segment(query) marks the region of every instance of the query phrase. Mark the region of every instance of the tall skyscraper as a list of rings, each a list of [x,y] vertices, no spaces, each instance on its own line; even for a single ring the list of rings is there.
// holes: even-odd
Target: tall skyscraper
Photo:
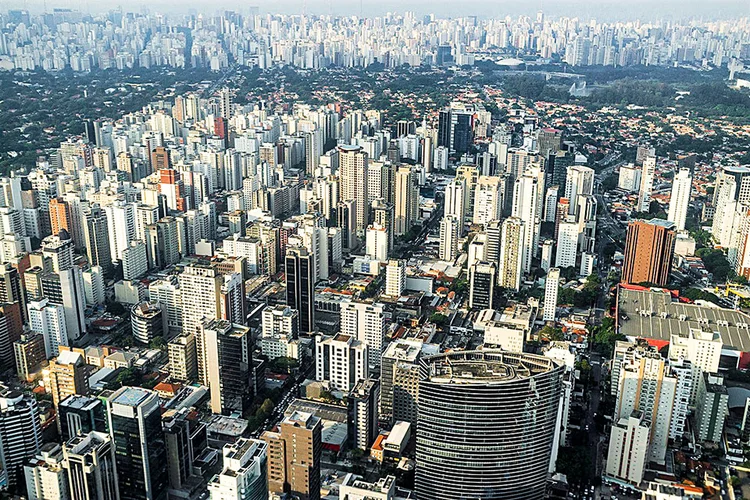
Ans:
[[[85,360],[81,353],[66,349],[61,351],[58,357],[52,360],[46,370],[48,378],[48,382],[47,391],[52,394],[53,403],[57,408],[63,400],[72,395],[86,395],[89,389],[88,382],[88,375]]]
[[[350,442],[357,448],[363,450],[369,449],[372,444],[377,437],[379,428],[378,425],[379,420],[378,415],[378,404],[380,392],[380,382],[376,379],[368,378],[358,382],[350,393],[348,399],[349,430]]]
[[[311,414],[296,411],[281,422],[279,432],[266,431],[261,437],[268,445],[267,451],[268,463],[268,487],[269,493],[289,493],[303,500],[320,500],[320,472],[322,445],[321,437],[322,423],[320,418]]]
[[[92,206],[83,216],[83,230],[87,255],[90,265],[95,266],[100,266],[105,274],[109,274],[112,269],[112,257],[110,249],[109,230],[107,218],[105,213],[99,206]]]
[[[674,176],[667,219],[675,224],[675,230],[680,231],[685,230],[686,219],[690,201],[690,197],[692,186],[692,174],[689,168],[683,168]]]
[[[466,190],[466,184],[463,178],[456,177],[453,181],[446,186],[444,198],[444,216],[452,216],[457,218],[461,223],[462,228],[465,215],[465,199],[467,195]]]
[[[419,362],[422,357],[436,354],[440,351],[438,344],[425,344],[421,340],[409,339],[398,339],[391,342],[387,347],[382,357],[382,363],[380,383],[381,387],[379,405],[379,417],[384,427],[388,427],[399,421],[405,421],[417,426],[417,401],[419,390]]]
[[[483,225],[488,223],[493,220],[498,220],[502,218],[502,210],[504,205],[505,185],[505,179],[497,176],[488,176],[482,175],[479,178],[474,191],[473,223]]]
[[[497,267],[495,263],[480,262],[473,265],[469,271],[469,284],[470,288],[469,301],[469,307],[473,309],[487,309],[493,307],[496,281]]]
[[[369,364],[372,369],[379,370],[381,362],[382,351],[385,343],[386,324],[383,305],[378,303],[373,304],[348,301],[343,301],[340,306],[340,332],[352,336],[368,345],[369,357]]]
[[[397,237],[407,234],[419,218],[419,191],[416,176],[410,166],[402,166],[397,169],[395,176],[395,218],[394,233]]]
[[[252,401],[253,392],[252,375],[252,340],[249,328],[223,320],[213,320],[203,324],[200,334],[205,351],[205,368],[210,395],[211,408],[214,413],[221,414],[226,414],[245,411]]]
[[[452,216],[447,216],[442,219],[440,225],[440,232],[439,259],[448,262],[453,262],[458,255],[460,230],[461,225],[458,219]]]
[[[551,268],[548,273],[545,282],[544,308],[543,319],[545,321],[555,321],[556,317],[556,310],[558,295],[560,276],[560,268]]]
[[[65,441],[79,435],[85,435],[93,431],[106,432],[106,422],[105,409],[103,401],[97,397],[84,396],[72,394],[60,402],[57,406],[57,415],[60,428],[60,437]]]
[[[591,195],[593,192],[595,172],[591,168],[579,165],[575,165],[567,168],[565,191],[564,195],[570,202],[571,215],[577,214],[578,200],[578,195]]]
[[[315,344],[316,354],[316,380],[329,382],[332,389],[347,392],[351,390],[358,381],[368,377],[368,348],[367,344],[359,340],[355,336],[337,332],[336,336],[330,337],[317,336]]]
[[[406,278],[406,270],[405,261],[401,260],[390,260],[386,267],[386,285],[385,294],[392,297],[400,297],[406,286],[405,284]]]
[[[644,471],[648,461],[648,455],[650,428],[650,424],[644,417],[643,412],[635,411],[629,416],[621,418],[612,426],[606,468],[607,475],[621,479],[635,485],[641,483]]]
[[[109,422],[109,431],[114,443],[119,496],[120,500],[157,500],[165,497],[168,481],[165,441],[161,423],[161,415],[158,395],[154,392],[146,389],[124,386],[107,399],[107,410]]]
[[[269,499],[267,480],[267,454],[268,444],[261,440],[241,438],[230,444],[225,444],[223,450],[223,470],[209,481],[208,489],[211,500],[265,500]]]
[[[493,350],[461,351],[427,357],[421,360],[419,385],[415,492],[420,499],[453,500],[460,498],[504,499],[536,499],[544,497],[560,397],[563,366],[549,358],[534,355]]]
[[[12,489],[23,482],[23,466],[25,461],[39,453],[42,442],[42,432],[39,411],[34,395],[22,393],[0,385],[0,450],[0,465],[2,465],[2,478],[6,480],[8,484]]]
[[[633,350],[626,360],[622,362],[619,372],[617,406],[614,417],[615,422],[628,417],[636,410],[642,412],[644,420],[650,423],[648,461],[664,464],[677,386],[677,378],[672,376],[667,361],[653,348],[639,348]]]
[[[364,231],[369,222],[369,205],[366,203],[367,199],[368,178],[367,180],[368,168],[368,154],[359,146],[342,145],[338,147],[339,155],[339,169],[341,200],[356,200],[356,226],[353,230]]]
[[[628,227],[625,249],[625,254],[621,282],[636,284],[644,282],[654,283],[658,286],[663,286],[668,283],[671,270],[675,239],[674,223],[658,219],[632,221]]]
[[[656,163],[656,156],[649,156],[644,159],[641,176],[641,185],[640,185],[638,201],[636,206],[638,211],[643,212],[648,212],[651,204],[652,198],[653,183],[654,179]]]
[[[115,456],[111,435],[101,432],[93,431],[73,437],[63,445],[63,467],[66,469],[71,499],[90,500],[116,500],[120,498],[117,486],[117,481],[120,471],[115,469]]]
[[[299,312],[299,328],[301,332],[309,333],[315,331],[314,291],[315,287],[314,256],[310,255],[306,248],[299,246],[297,247],[288,247],[285,259],[286,297],[286,304]]]
[[[538,243],[541,217],[541,211],[542,193],[543,185],[540,185],[539,176],[528,172],[516,180],[513,201],[512,216],[520,218],[524,223],[524,230],[522,262],[522,268],[524,272],[530,273],[533,257],[536,256]]]
[[[522,267],[523,251],[524,223],[519,217],[511,217],[502,222],[500,254],[498,261],[498,286],[513,290],[519,290],[523,271]]]

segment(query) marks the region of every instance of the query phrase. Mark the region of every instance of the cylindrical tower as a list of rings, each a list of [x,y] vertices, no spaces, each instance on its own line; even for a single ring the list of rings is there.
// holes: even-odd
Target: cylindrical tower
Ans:
[[[142,344],[147,344],[155,338],[163,336],[164,326],[164,320],[162,311],[158,304],[154,302],[141,302],[133,306],[131,310],[131,318],[132,334],[136,341]]]
[[[454,352],[426,357],[421,360],[418,402],[416,491],[418,500],[512,500],[540,499],[544,496],[559,400],[563,367],[547,357],[491,350]]]

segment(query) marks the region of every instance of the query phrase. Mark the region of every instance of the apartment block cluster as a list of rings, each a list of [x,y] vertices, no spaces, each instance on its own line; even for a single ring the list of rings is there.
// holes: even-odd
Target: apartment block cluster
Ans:
[[[366,67],[376,62],[388,67],[430,65],[472,65],[479,59],[500,60],[512,51],[548,59],[557,56],[573,66],[599,65],[616,66],[644,65],[720,67],[750,57],[750,39],[745,20],[731,23],[718,22],[694,22],[686,23],[638,21],[607,23],[571,18],[547,19],[541,11],[534,17],[480,19],[476,15],[443,20],[432,15],[420,17],[410,12],[366,19],[325,15],[283,15],[261,14],[257,7],[247,7],[241,12],[226,11],[217,15],[195,14],[190,15],[129,13],[120,10],[99,14],[90,14],[68,9],[53,9],[51,13],[34,15],[25,10],[11,10],[0,16],[4,28],[0,35],[0,68],[9,69],[54,71],[66,68],[84,72],[96,69],[168,66],[177,68],[198,67],[219,71],[235,64],[265,68],[280,64],[306,69],[317,69],[331,66]]]
[[[724,424],[728,414],[728,391],[724,384],[724,377],[718,372],[723,343],[720,333],[710,328],[690,328],[686,336],[675,334],[671,338],[666,358],[644,340],[633,342],[617,342],[613,356],[611,393],[617,399],[606,465],[606,475],[637,486],[641,485],[647,470],[659,470],[659,465],[663,466],[672,443],[680,444],[684,439],[707,446],[722,445]]]
[[[451,500],[464,491],[503,491],[521,479],[536,496],[542,495],[566,437],[574,367],[569,346],[549,351],[545,356],[522,353],[540,306],[535,299],[494,315],[498,286],[518,289],[540,260],[540,226],[546,212],[562,226],[572,224],[570,247],[593,251],[594,214],[593,172],[558,130],[539,127],[538,117],[514,110],[508,124],[492,128],[490,113],[479,103],[454,102],[441,111],[436,124],[402,121],[388,131],[379,112],[298,105],[285,114],[233,102],[232,90],[225,88],[206,98],[193,94],[155,103],[115,121],[86,121],[83,137],[66,141],[31,169],[0,179],[0,222],[2,229],[0,280],[0,366],[51,394],[49,408],[25,393],[10,390],[0,401],[0,444],[4,485],[15,491],[24,481],[30,498],[163,498],[164,494],[195,499],[207,490],[212,498],[320,498],[322,451],[340,451],[344,443],[369,452],[377,460],[405,466],[416,456],[416,497]],[[426,285],[409,274],[397,241],[416,238],[426,226],[441,221],[441,252],[454,260],[469,225],[477,235],[469,247],[467,309],[490,313],[482,350],[446,350],[427,335],[404,335],[396,316],[409,307],[421,308],[406,292]],[[264,369],[271,363],[295,364],[307,379],[299,390],[347,400],[348,406],[329,405],[322,416],[317,402],[297,399],[250,433],[246,416],[267,380]],[[384,499],[399,499],[403,493],[389,476],[373,484],[352,476],[337,485],[339,497],[356,499],[380,489]],[[442,451],[455,445],[453,430],[467,423],[476,430],[489,421],[515,423],[475,434],[449,461]],[[163,381],[150,389],[128,385],[154,358]],[[456,173],[445,189],[445,209],[422,195],[421,187],[444,181],[455,166]],[[490,392],[496,400],[467,413],[453,401],[470,398],[480,401]],[[60,443],[44,443],[41,426],[57,425]],[[591,265],[573,254],[566,262],[588,275]],[[23,416],[23,433],[2,424]],[[556,271],[550,247],[545,254],[552,282]],[[473,461],[478,445],[487,451],[487,463]],[[129,334],[135,347],[111,347]],[[367,287],[378,285],[385,293],[367,297]],[[517,409],[530,404],[537,408],[534,416]],[[485,464],[504,464],[488,476]],[[119,317],[110,311],[117,304],[125,307]],[[448,460],[448,476],[436,465]],[[59,493],[45,493],[51,483]]]

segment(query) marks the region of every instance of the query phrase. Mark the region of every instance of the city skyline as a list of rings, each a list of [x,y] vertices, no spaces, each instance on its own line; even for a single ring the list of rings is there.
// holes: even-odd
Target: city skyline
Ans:
[[[491,7],[485,2],[471,0],[458,6],[452,2],[428,2],[424,0],[415,0],[406,5],[402,3],[388,0],[375,4],[369,1],[351,2],[340,2],[332,0],[299,0],[278,2],[256,1],[251,5],[232,1],[224,2],[220,9],[199,0],[189,0],[178,5],[165,0],[159,0],[152,2],[130,2],[124,12],[161,13],[176,15],[218,14],[226,10],[235,10],[241,13],[248,13],[250,8],[257,7],[261,14],[272,14],[326,16],[349,16],[382,17],[388,14],[401,16],[406,12],[414,12],[420,16],[432,14],[444,18],[454,18],[474,16],[484,19],[524,16],[534,17],[538,11],[553,17],[575,17],[583,20],[614,21],[629,21],[640,20],[648,22],[698,20],[721,20],[750,15],[750,7],[743,0],[714,0],[709,4],[699,1],[660,0],[656,1],[634,0],[625,5],[615,0],[539,0],[538,5],[532,5],[519,0],[507,0]],[[116,9],[123,9],[122,3],[115,1],[97,3],[95,8],[88,0],[54,2],[43,0],[26,0],[17,6],[8,1],[2,8],[9,9],[27,9],[33,14],[40,14],[56,8],[76,10],[93,15]]]

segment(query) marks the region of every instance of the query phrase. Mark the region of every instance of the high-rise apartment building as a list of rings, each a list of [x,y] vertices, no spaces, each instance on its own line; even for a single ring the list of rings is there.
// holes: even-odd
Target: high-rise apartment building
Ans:
[[[366,202],[368,194],[368,154],[359,146],[342,145],[338,147],[339,155],[339,170],[341,201],[356,200],[355,216],[356,225],[351,231],[364,231],[369,222],[369,207]]]
[[[29,323],[32,331],[40,334],[44,337],[45,350],[47,358],[59,356],[60,346],[68,346],[69,343],[64,310],[62,306],[50,303],[48,298],[43,298],[42,300],[28,303]]]
[[[419,340],[407,339],[399,339],[390,343],[383,355],[380,380],[381,386],[379,406],[379,417],[384,426],[389,426],[398,421],[406,421],[415,426],[417,422],[417,401],[419,390],[419,362],[422,357],[437,354],[439,350],[439,346],[435,344],[426,344]]]
[[[615,421],[628,417],[636,410],[641,412],[645,421],[650,422],[648,461],[664,464],[678,382],[676,377],[671,376],[671,371],[665,359],[654,349],[639,347],[632,350],[620,366],[617,383],[619,387],[616,410],[614,417]]]
[[[173,339],[168,343],[169,366],[169,373],[172,378],[179,381],[183,381],[196,380],[198,373],[197,367],[195,334],[191,332],[184,332]]]
[[[299,315],[297,310],[285,305],[278,305],[274,307],[268,307],[262,311],[262,331],[260,340],[262,353],[271,360],[281,357],[289,357],[289,343],[298,338],[299,330]]]
[[[366,344],[368,348],[369,358],[368,362],[371,369],[378,370],[380,366],[382,352],[385,342],[386,324],[383,304],[376,303],[365,303],[349,301],[343,301],[340,307],[340,332],[344,334],[349,335]]]
[[[556,311],[560,281],[560,268],[551,268],[546,276],[545,283],[544,308],[543,319],[545,322],[550,321],[555,321],[556,317]]]
[[[71,500],[67,475],[63,467],[63,454],[60,445],[56,443],[45,443],[41,448],[39,453],[28,461],[23,468],[25,479],[27,496],[28,500]]]
[[[606,475],[626,481],[634,485],[639,485],[643,478],[644,471],[648,462],[650,427],[649,422],[644,417],[643,412],[635,411],[630,415],[619,419],[612,428],[606,465]]]
[[[390,260],[386,267],[386,283],[385,294],[392,297],[400,297],[406,286],[406,263],[402,260]]]
[[[42,430],[38,406],[34,396],[0,386],[0,446],[3,451],[0,455],[0,465],[2,465],[2,474],[0,478],[4,479],[12,489],[24,481],[22,467],[27,460],[39,453],[42,443]]]
[[[692,171],[688,168],[682,168],[674,175],[669,206],[667,219],[675,224],[675,230],[680,231],[685,229],[687,213],[689,207],[692,184]]]
[[[674,223],[658,219],[646,220],[636,220],[631,222],[628,227],[625,249],[625,254],[621,280],[624,283],[638,284],[644,282],[652,283],[658,286],[663,286],[668,283],[671,270],[675,239]]]
[[[692,373],[690,404],[695,405],[700,382],[700,378],[703,373],[718,373],[719,365],[723,343],[722,335],[717,331],[715,331],[709,326],[698,328],[690,328],[686,337],[675,333],[670,337],[669,352],[669,358],[676,360],[684,359],[690,361],[693,368]]]
[[[419,192],[416,175],[410,166],[400,166],[395,173],[395,198],[394,205],[395,209],[394,220],[394,236],[400,236],[407,234],[411,229],[419,218]]]
[[[547,357],[494,350],[460,351],[423,358],[420,363],[420,379],[419,383],[415,491],[418,499],[453,500],[459,498],[508,499],[535,499],[544,497],[560,397],[563,366]]]
[[[320,500],[320,472],[322,445],[321,435],[322,429],[322,423],[320,418],[308,413],[295,411],[281,422],[278,432],[266,431],[261,437],[268,445],[267,451],[268,469],[268,487],[269,493],[289,493],[303,500]]]
[[[36,332],[22,335],[13,345],[16,365],[16,369],[19,379],[29,381],[40,367],[43,361],[47,360],[44,337],[42,333]]]
[[[54,406],[58,407],[61,402],[72,395],[86,395],[89,389],[88,382],[88,372],[83,354],[67,349],[62,349],[57,358],[50,361],[49,365],[45,370],[45,379],[48,393],[51,393]]]
[[[135,239],[135,205],[124,201],[118,201],[104,207],[104,211],[106,215],[109,240],[109,247],[111,255],[113,261],[122,259],[122,254],[129,245],[131,241]]]
[[[721,443],[724,430],[724,424],[729,412],[729,396],[727,388],[723,382],[723,376],[716,373],[703,372],[699,379],[696,403],[696,422],[697,439],[702,442]]]
[[[595,173],[593,169],[580,165],[575,165],[567,168],[567,171],[564,197],[570,201],[571,214],[576,215],[578,206],[578,195],[589,195],[593,194]]]
[[[120,500],[157,500],[165,497],[168,481],[166,453],[158,393],[145,389],[125,386],[118,390],[107,399],[108,427],[114,445],[118,487]]]
[[[440,260],[453,263],[458,255],[461,225],[458,219],[452,216],[446,216],[441,220],[440,227],[440,239],[439,252],[438,256]]]
[[[511,217],[503,221],[501,231],[501,240],[500,253],[498,261],[498,274],[497,285],[511,290],[519,290],[521,284],[524,237],[525,224],[519,217]]]
[[[649,210],[652,199],[653,184],[657,157],[650,155],[643,160],[643,165],[641,175],[641,181],[636,209],[641,212],[648,212]]]
[[[540,172],[536,172],[532,168],[515,181],[512,216],[520,218],[524,223],[524,229],[522,264],[523,271],[528,273],[531,269],[532,259],[536,256],[539,237],[543,196],[543,181],[539,182],[543,177]]]
[[[465,215],[466,198],[468,194],[466,191],[466,184],[465,179],[457,177],[446,186],[444,197],[444,216],[446,217],[451,216],[456,218],[460,221],[462,228]]]
[[[483,175],[478,178],[474,193],[473,214],[472,222],[475,224],[483,225],[488,223],[493,220],[500,220],[502,216],[502,210],[504,205],[505,185],[505,178],[497,176],[489,176]]]
[[[179,276],[183,330],[187,334],[196,333],[196,360],[198,371],[198,380],[202,383],[207,385],[207,376],[205,368],[205,348],[202,337],[197,335],[203,322],[221,318],[220,298],[223,276],[214,268],[207,265],[194,264],[186,267]]]
[[[339,333],[332,337],[317,336],[315,344],[316,356],[316,381],[329,381],[331,389],[347,392],[351,391],[358,381],[368,377],[368,345],[358,340],[355,336]]]
[[[85,308],[86,304],[85,297],[85,289],[82,271],[79,267],[73,266],[68,269],[53,273],[44,273],[41,278],[42,289],[44,297],[48,299],[49,303],[62,306],[69,341],[76,342],[86,333]]]

